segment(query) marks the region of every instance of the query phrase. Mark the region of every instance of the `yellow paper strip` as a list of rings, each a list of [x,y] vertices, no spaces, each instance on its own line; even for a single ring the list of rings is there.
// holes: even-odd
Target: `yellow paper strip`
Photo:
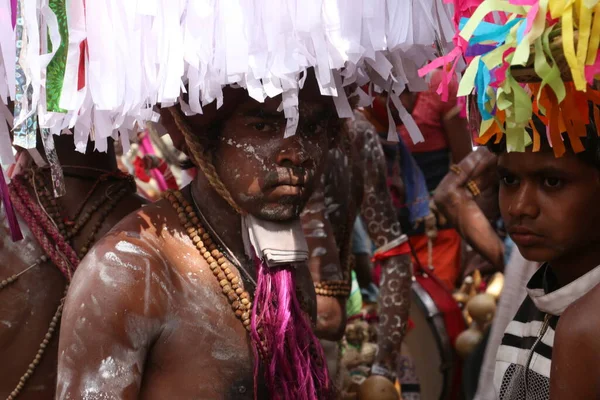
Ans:
[[[600,4],[597,4],[593,10],[593,14],[594,12],[592,27],[586,60],[586,65],[593,65],[596,61],[598,50],[600,43]]]
[[[550,0],[549,3],[549,9],[551,16],[553,19],[560,18],[563,14],[563,13],[567,8],[571,6],[572,2],[572,0]]]
[[[587,87],[583,70],[583,67],[579,68],[575,51],[574,40],[573,11],[572,2],[570,7],[568,7],[564,12],[561,19],[562,25],[563,52],[566,59],[571,70],[573,81],[577,90],[585,91]]]
[[[592,10],[587,7],[583,1],[578,0],[579,6],[579,25],[578,23],[579,34],[577,46],[577,59],[578,65],[583,74],[585,80],[584,68],[587,58],[588,44],[589,44],[592,21]]]

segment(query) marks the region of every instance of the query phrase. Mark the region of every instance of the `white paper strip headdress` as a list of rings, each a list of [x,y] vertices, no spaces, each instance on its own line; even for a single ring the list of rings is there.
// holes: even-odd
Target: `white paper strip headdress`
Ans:
[[[282,106],[288,121],[286,135],[293,134],[298,118],[298,91],[308,68],[314,68],[322,94],[333,96],[340,117],[353,117],[343,87],[354,83],[361,85],[371,82],[381,89],[399,94],[407,84],[413,90],[424,89],[416,70],[434,57],[434,43],[449,45],[452,37],[451,10],[440,0],[152,0],[128,1],[102,0],[57,0],[48,5],[48,0],[0,0],[0,96],[6,105],[7,96],[16,100],[15,124],[24,127],[19,134],[27,135],[27,120],[36,114],[40,126],[56,134],[67,128],[74,128],[76,144],[80,150],[91,132],[101,150],[106,137],[122,135],[133,129],[135,124],[156,118],[152,107],[159,103],[170,105],[179,101],[183,89],[188,91],[189,111],[201,113],[202,107],[215,101],[219,107],[223,100],[222,88],[227,85],[237,85],[247,89],[250,96],[257,101],[282,94]],[[11,89],[15,61],[17,66],[17,95]],[[17,37],[16,58],[12,52],[16,48],[4,31]],[[21,144],[32,146],[22,136]]]

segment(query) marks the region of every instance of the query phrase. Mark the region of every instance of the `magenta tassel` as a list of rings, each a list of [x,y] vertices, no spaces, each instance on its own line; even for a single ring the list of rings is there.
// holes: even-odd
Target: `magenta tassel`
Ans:
[[[17,0],[11,0],[11,18],[12,28],[14,29],[16,25],[16,21],[17,5]]]
[[[13,242],[15,242],[23,239],[22,233],[20,229],[16,214],[11,201],[9,192],[2,168],[0,166],[0,207],[3,202],[5,208],[5,212]]]
[[[253,303],[251,325],[251,336],[255,358],[254,373],[255,398],[257,398],[258,377],[261,359],[259,355],[261,339],[265,341],[267,355],[263,361],[265,382],[269,390],[271,399],[293,400],[319,400],[332,398],[333,393],[322,348],[312,329],[307,316],[301,308],[296,295],[295,274],[293,268],[269,268],[260,260],[256,259],[257,271],[257,286]],[[257,332],[262,328],[262,336]]]

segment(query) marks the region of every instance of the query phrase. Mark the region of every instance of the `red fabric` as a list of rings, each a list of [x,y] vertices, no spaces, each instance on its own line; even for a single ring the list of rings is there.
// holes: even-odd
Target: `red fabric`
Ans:
[[[412,113],[411,114],[424,137],[424,141],[414,145],[404,124],[398,128],[399,133],[407,146],[410,152],[417,153],[433,151],[445,149],[449,147],[449,142],[443,127],[443,120],[445,116],[457,106],[457,97],[458,83],[456,77],[451,80],[448,86],[449,90],[449,96],[447,102],[442,101],[441,96],[437,94],[436,90],[442,80],[443,74],[441,70],[436,70],[432,75],[428,90],[419,93]]]
[[[438,231],[437,238],[433,241],[432,264],[435,268],[431,273],[437,277],[445,285],[448,290],[454,290],[455,284],[460,272],[461,252],[461,238],[457,231],[453,229],[443,229]],[[410,242],[417,256],[418,260],[423,267],[428,266],[428,239],[426,235],[416,235],[410,237]],[[413,267],[417,264],[413,256]]]
[[[86,83],[85,78],[85,63],[87,52],[87,38],[80,43],[80,54],[78,72],[78,82],[77,89],[78,91],[84,88]]]
[[[381,253],[377,253],[373,256],[372,261],[373,262],[381,261],[385,259],[401,255],[405,255],[411,253],[410,245],[408,241],[401,244],[385,252]]]

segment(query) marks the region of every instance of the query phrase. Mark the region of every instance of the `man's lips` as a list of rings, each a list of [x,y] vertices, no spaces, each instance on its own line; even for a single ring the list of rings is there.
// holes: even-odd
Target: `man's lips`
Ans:
[[[304,186],[294,185],[281,184],[276,186],[271,187],[267,192],[269,196],[273,195],[274,196],[298,196],[302,194],[304,190]]]
[[[508,229],[509,234],[513,241],[518,245],[525,246],[533,246],[542,244],[544,240],[543,236],[536,233],[528,228],[521,226],[513,226]]]

